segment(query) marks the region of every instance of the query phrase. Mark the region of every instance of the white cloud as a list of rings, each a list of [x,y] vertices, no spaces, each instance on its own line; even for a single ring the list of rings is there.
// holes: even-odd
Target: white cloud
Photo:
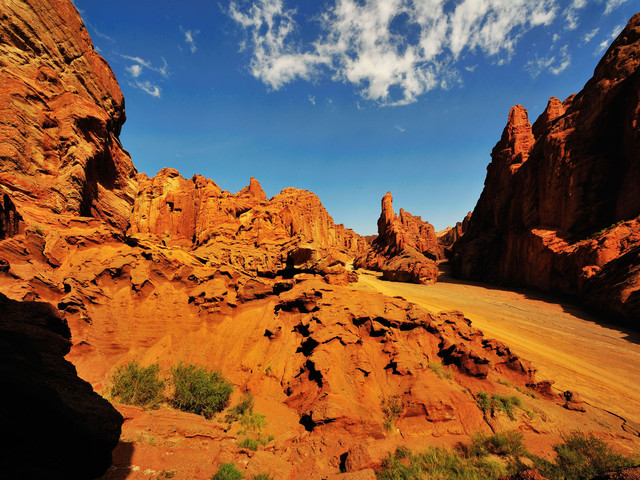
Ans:
[[[587,0],[572,0],[571,4],[564,12],[567,23],[565,28],[568,30],[575,30],[578,26],[578,11],[584,8],[587,4]]]
[[[149,81],[137,81],[131,84],[131,85],[152,96],[156,98],[160,98],[161,94],[161,89],[157,85],[153,84]]]
[[[142,71],[142,66],[138,64],[135,64],[125,68],[131,74],[133,78],[137,78],[141,75]]]
[[[316,100],[314,96],[310,95],[308,97],[309,102],[313,105],[315,106],[316,104]]]
[[[142,71],[143,68],[147,69],[154,72],[158,73],[165,78],[169,77],[168,65],[165,59],[161,57],[163,63],[163,67],[154,67],[151,62],[136,56],[121,55],[121,57],[134,62],[133,66],[126,68],[132,73],[130,69],[134,67],[139,67],[138,76]],[[138,71],[138,69],[136,68],[135,71]]]
[[[474,72],[478,66],[477,64],[471,66],[467,66],[466,65],[465,70],[469,72]]]
[[[608,0],[606,3],[605,14],[609,14],[615,9],[627,1],[628,0]]]
[[[536,58],[531,60],[526,64],[525,69],[530,73],[533,78],[535,78],[545,70],[554,75],[557,75],[564,71],[571,64],[571,58],[568,52],[568,45],[564,45],[560,50],[557,55],[550,55],[540,58],[536,56]]]
[[[180,29],[184,36],[184,40],[192,54],[197,51],[197,46],[195,42],[195,36],[201,32],[198,30],[186,30],[180,25]]]
[[[404,133],[406,130],[406,129],[401,127],[397,125],[395,125],[395,127],[400,133]]]
[[[556,16],[555,0],[458,0],[452,8],[448,0],[332,0],[319,17],[320,32],[311,42],[301,43],[295,9],[285,7],[284,0],[257,0],[242,7],[235,0],[230,3],[229,14],[246,33],[242,46],[251,52],[250,69],[252,75],[274,90],[297,79],[308,80],[327,72],[333,79],[354,85],[366,99],[389,105],[406,104],[416,101],[417,97],[434,88],[447,88],[461,80],[455,64],[464,52],[479,52],[501,63],[509,61],[522,34],[535,27],[550,24]]]
[[[163,63],[163,67],[154,67],[151,62],[136,56],[121,55],[121,57],[134,63],[127,67],[126,68],[127,72],[130,74],[134,81],[129,83],[130,85],[156,98],[160,98],[161,94],[161,90],[159,86],[149,80],[143,79],[142,76],[147,71],[152,74],[158,74],[164,78],[168,78],[169,74],[168,69],[168,65],[165,59],[161,58]]]
[[[613,30],[610,35],[603,40],[599,45],[593,55],[601,55],[610,46],[612,42],[616,39],[623,29],[625,25],[621,24],[616,26],[615,26]]]
[[[583,41],[585,44],[590,42],[595,36],[599,31],[599,27],[597,27],[590,32],[584,35],[583,40]]]

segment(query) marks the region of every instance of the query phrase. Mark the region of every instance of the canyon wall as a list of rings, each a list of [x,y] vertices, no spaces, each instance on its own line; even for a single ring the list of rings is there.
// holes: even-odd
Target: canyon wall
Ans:
[[[525,108],[517,104],[512,108],[501,139],[493,149],[483,192],[474,210],[466,233],[453,247],[452,265],[454,273],[465,278],[527,286],[582,296],[593,307],[610,315],[628,319],[637,327],[640,290],[636,254],[640,239],[640,123],[640,14],[636,14],[607,51],[582,91],[562,102],[552,97],[543,113],[531,127]]]

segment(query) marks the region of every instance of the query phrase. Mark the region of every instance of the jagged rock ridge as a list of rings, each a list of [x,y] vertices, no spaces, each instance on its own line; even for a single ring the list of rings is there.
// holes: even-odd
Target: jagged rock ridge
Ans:
[[[640,280],[637,263],[637,247],[640,243],[640,127],[638,120],[640,113],[640,14],[636,14],[608,50],[581,92],[562,101],[552,97],[546,109],[532,127],[522,106],[513,107],[501,139],[493,150],[483,192],[474,210],[466,234],[455,244],[452,263],[454,272],[463,277],[516,284],[580,295],[590,304],[601,310],[626,318],[636,329],[640,311]]]

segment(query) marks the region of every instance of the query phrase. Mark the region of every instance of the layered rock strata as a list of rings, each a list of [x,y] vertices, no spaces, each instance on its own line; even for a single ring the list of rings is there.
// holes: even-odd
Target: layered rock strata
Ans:
[[[532,127],[522,106],[513,107],[501,139],[493,150],[483,192],[474,210],[466,234],[454,245],[452,262],[454,273],[466,278],[515,284],[579,295],[595,308],[627,320],[637,329],[640,282],[637,265],[637,248],[640,243],[640,127],[638,120],[640,113],[640,14],[636,14],[610,47],[581,92],[561,102],[552,97],[545,111]]]

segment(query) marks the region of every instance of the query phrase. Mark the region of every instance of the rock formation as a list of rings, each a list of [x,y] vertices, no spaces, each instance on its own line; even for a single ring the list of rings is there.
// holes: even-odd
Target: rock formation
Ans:
[[[0,55],[2,59],[3,83],[0,93],[0,173],[0,193],[7,193],[17,206],[37,203],[52,212],[99,217],[123,231],[127,228],[129,214],[135,193],[135,170],[127,153],[120,144],[118,136],[125,120],[124,101],[115,77],[105,60],[95,52],[90,38],[74,6],[69,2],[57,0],[51,4],[43,2],[4,2],[0,10]]]
[[[640,15],[636,14],[600,61],[592,77],[579,94],[571,96],[562,102],[552,97],[545,111],[532,127],[522,106],[513,107],[501,139],[493,150],[483,192],[473,212],[467,233],[454,245],[452,266],[456,274],[463,277],[516,284],[580,295],[595,308],[627,319],[637,328],[640,280],[638,275],[637,248],[640,244],[640,156],[640,127],[638,123],[640,91]]]
[[[439,245],[443,248],[446,258],[450,257],[452,245],[463,236],[467,229],[471,216],[471,212],[468,212],[462,222],[456,222],[455,226],[447,228],[436,233]]]
[[[385,279],[395,281],[429,284],[437,281],[438,271],[436,260],[443,257],[443,248],[439,245],[433,226],[420,218],[400,209],[400,215],[394,214],[392,194],[388,191],[381,200],[381,214],[378,220],[378,235],[371,243],[371,249],[359,258],[354,265],[359,268],[381,271]]]
[[[10,454],[26,468],[49,468],[49,476],[89,478],[105,471],[121,419],[76,376],[71,361],[78,375],[106,395],[114,370],[127,362],[158,363],[165,371],[181,360],[221,370],[240,392],[251,392],[275,437],[254,451],[243,446],[238,428],[164,407],[154,412],[117,404],[126,418],[113,465],[103,479],[166,477],[177,468],[182,478],[209,479],[221,462],[236,461],[249,476],[266,470],[288,479],[370,478],[383,457],[401,442],[413,447],[430,442],[455,444],[477,431],[516,429],[547,439],[578,426],[625,438],[620,419],[585,406],[585,412],[563,408],[569,399],[551,390],[551,381],[536,382],[534,368],[506,345],[483,336],[461,312],[430,312],[399,298],[389,298],[352,284],[357,276],[345,268],[351,259],[368,251],[365,240],[334,222],[313,193],[289,188],[269,200],[256,180],[234,195],[202,176],[184,179],[175,170],[163,169],[153,178],[137,174],[117,137],[124,118],[123,99],[108,65],[93,51],[88,36],[70,0],[56,0],[45,5],[34,0],[3,5],[0,56],[8,81],[0,86],[2,145],[0,224],[0,331],[3,382],[21,396],[4,398],[3,408],[17,451]],[[376,244],[388,277],[424,282],[435,281],[440,252],[432,226],[403,211],[395,217],[390,194],[384,198]],[[482,412],[478,400],[483,394],[514,395],[528,388],[542,393],[521,401],[545,415],[534,416],[521,409],[512,416]],[[51,426],[58,430],[57,443],[47,446]],[[398,411],[391,419],[384,405],[394,401]]]

